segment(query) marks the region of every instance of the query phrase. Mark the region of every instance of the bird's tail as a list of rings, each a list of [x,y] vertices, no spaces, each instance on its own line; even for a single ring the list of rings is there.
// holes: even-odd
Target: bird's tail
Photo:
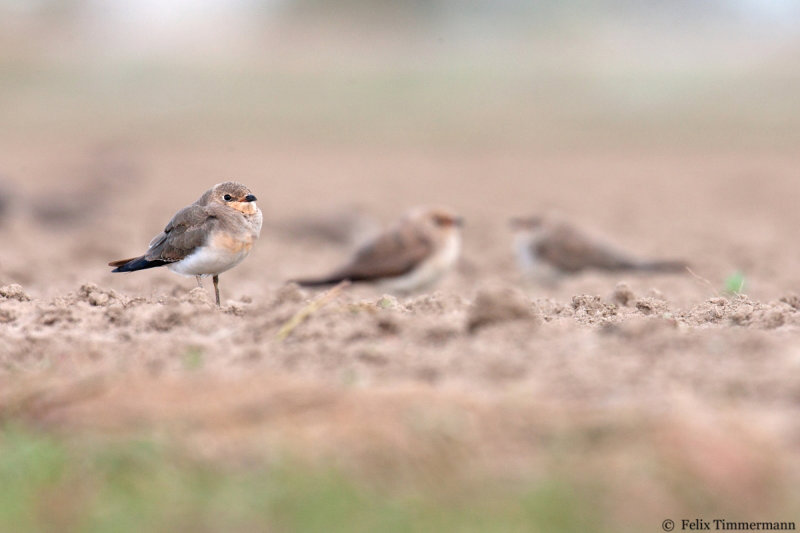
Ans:
[[[167,264],[167,262],[162,260],[148,260],[143,256],[125,259],[110,262],[108,265],[116,268],[111,272],[129,272],[151,268],[158,267]]]
[[[678,260],[657,260],[653,261],[647,261],[641,262],[636,265],[636,269],[644,272],[665,273],[676,273],[685,272],[689,265],[687,262]]]
[[[349,278],[345,278],[340,276],[329,276],[329,277],[306,279],[298,279],[291,281],[303,287],[319,287],[330,286],[335,285]]]

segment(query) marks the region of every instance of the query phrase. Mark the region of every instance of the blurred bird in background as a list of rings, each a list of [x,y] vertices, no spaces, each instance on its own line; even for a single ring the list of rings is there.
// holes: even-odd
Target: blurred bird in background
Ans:
[[[679,260],[658,260],[642,259],[620,250],[600,237],[595,236],[563,220],[551,217],[532,216],[512,218],[511,225],[513,232],[513,250],[517,263],[524,275],[540,283],[553,284],[563,277],[589,270],[612,272],[626,271],[660,273],[680,273],[688,267],[687,263]]]
[[[435,284],[454,266],[460,255],[462,218],[447,208],[420,207],[413,209],[394,225],[362,246],[348,263],[329,274],[318,278],[295,280],[301,286],[324,286],[338,283],[344,280],[376,283],[387,290],[402,293],[412,292]]]

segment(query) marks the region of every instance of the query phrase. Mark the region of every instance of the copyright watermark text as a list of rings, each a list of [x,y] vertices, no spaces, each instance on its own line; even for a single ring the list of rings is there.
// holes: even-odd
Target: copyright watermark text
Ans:
[[[677,530],[682,531],[792,531],[796,530],[796,522],[768,521],[731,521],[723,519],[718,519],[706,520],[698,518],[692,519],[682,519],[677,522],[670,519],[664,520],[661,525],[663,531],[670,532]]]

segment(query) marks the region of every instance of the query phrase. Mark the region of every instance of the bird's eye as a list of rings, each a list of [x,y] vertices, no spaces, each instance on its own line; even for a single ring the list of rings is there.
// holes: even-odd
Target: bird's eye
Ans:
[[[225,194],[223,197],[224,200],[227,201],[231,201],[232,197],[230,194]]]

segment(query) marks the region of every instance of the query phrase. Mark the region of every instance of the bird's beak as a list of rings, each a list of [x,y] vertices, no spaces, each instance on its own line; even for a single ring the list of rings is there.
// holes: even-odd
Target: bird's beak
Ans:
[[[257,200],[256,196],[252,194],[248,194],[244,199],[245,202],[252,202]]]
[[[458,227],[463,227],[465,224],[465,220],[462,216],[457,216],[452,219],[453,226],[454,225]]]

